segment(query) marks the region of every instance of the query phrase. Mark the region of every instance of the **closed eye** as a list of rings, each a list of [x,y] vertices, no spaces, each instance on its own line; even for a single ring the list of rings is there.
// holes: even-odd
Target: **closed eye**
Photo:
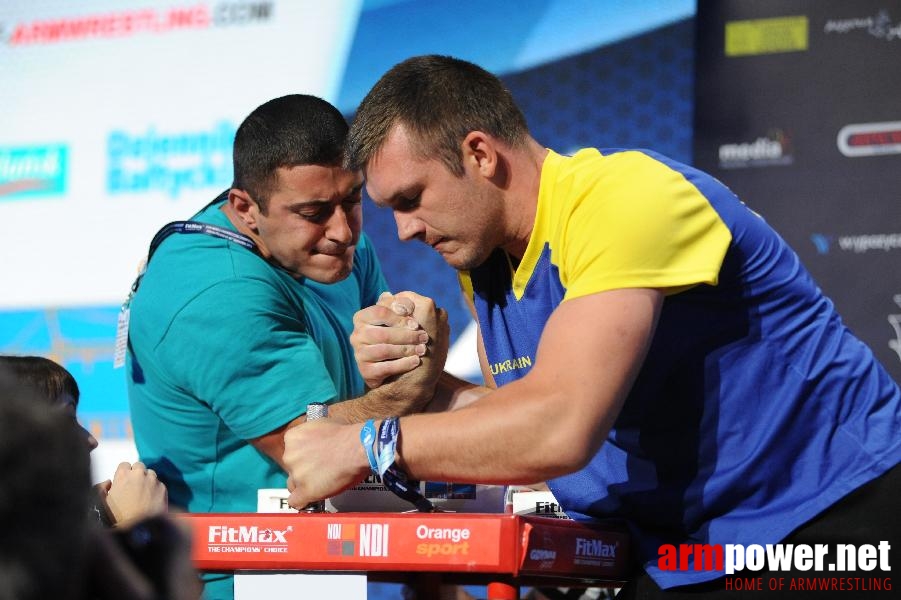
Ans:
[[[418,194],[410,198],[400,196],[396,198],[392,208],[396,211],[403,212],[410,212],[419,207],[421,196]]]
[[[331,203],[324,203],[320,204],[305,205],[295,211],[300,217],[315,224],[320,224],[326,222],[334,212],[335,206]]]

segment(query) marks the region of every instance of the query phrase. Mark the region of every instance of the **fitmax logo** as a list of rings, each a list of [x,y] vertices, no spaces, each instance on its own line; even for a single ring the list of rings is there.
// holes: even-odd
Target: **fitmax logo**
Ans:
[[[535,513],[545,515],[555,515],[558,511],[562,511],[561,507],[556,502],[537,501],[535,504]]]
[[[261,529],[256,526],[242,526],[238,527],[216,526],[210,526],[208,532],[208,543],[235,544],[249,543],[272,544],[287,544],[286,534],[294,530],[292,526],[284,530],[277,530],[269,528],[265,528]]]
[[[576,548],[575,555],[578,557],[601,558],[616,558],[616,554],[618,547],[618,543],[612,544],[608,544],[598,539],[576,538]]]

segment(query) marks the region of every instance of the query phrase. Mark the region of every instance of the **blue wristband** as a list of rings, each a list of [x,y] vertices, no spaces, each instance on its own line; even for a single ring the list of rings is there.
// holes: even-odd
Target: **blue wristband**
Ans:
[[[378,473],[378,464],[374,452],[373,447],[375,440],[375,432],[374,419],[370,419],[364,423],[360,433],[360,440],[366,453],[370,467],[373,473]]]
[[[385,471],[394,464],[396,447],[399,435],[399,425],[397,416],[384,419],[379,429],[379,434],[377,464],[378,468],[377,472],[380,477],[384,475]]]
[[[384,486],[397,496],[414,504],[419,512],[437,512],[436,507],[419,491],[419,481],[410,481],[408,476],[398,466],[395,462],[396,449],[400,434],[398,417],[389,417],[383,421],[379,429],[378,452],[376,460],[378,464],[378,474]]]

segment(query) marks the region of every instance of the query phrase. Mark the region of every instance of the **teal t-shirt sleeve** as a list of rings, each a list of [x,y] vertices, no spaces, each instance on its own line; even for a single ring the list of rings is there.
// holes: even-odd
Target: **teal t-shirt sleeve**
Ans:
[[[244,439],[252,439],[268,433],[305,413],[308,402],[331,402],[338,396],[318,347],[307,331],[302,316],[288,304],[271,282],[254,279],[234,279],[219,282],[198,295],[181,310],[155,351],[170,365],[178,386],[184,386],[190,394],[206,403],[236,435]]]
[[[355,257],[355,268],[359,268],[359,273],[361,296],[361,307],[365,308],[376,304],[381,293],[389,290],[387,282],[381,269],[379,260],[370,239],[365,234],[361,234],[358,244]]]

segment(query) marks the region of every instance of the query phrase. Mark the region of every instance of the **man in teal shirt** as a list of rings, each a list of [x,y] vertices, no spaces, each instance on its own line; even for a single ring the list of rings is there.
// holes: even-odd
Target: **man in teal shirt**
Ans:
[[[347,123],[332,105],[313,96],[291,95],[265,102],[246,118],[235,135],[233,186],[188,221],[169,224],[153,239],[148,265],[129,306],[128,391],[135,438],[140,457],[168,487],[171,505],[193,512],[256,512],[258,489],[285,487],[286,475],[282,463],[284,431],[303,422],[309,402],[340,403],[331,407],[330,417],[352,422],[421,409],[431,396],[427,382],[437,376],[447,347],[426,349],[430,333],[447,326],[445,317],[434,312],[410,318],[409,327],[421,328],[418,343],[409,346],[410,368],[422,362],[430,368],[415,370],[392,390],[365,391],[349,340],[354,312],[377,302],[387,286],[371,244],[361,232],[362,173],[341,167]],[[206,596],[211,599],[232,597],[231,576],[207,574]]]

